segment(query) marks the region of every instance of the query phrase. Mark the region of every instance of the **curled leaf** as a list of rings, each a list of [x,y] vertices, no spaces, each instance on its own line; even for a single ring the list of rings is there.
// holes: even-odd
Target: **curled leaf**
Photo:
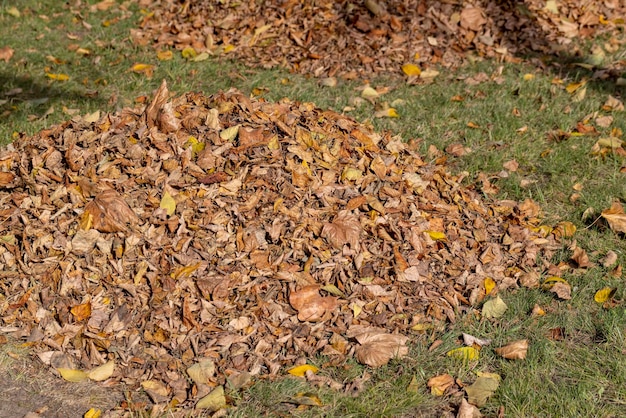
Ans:
[[[495,352],[499,355],[507,359],[518,359],[522,360],[526,358],[527,354],[528,346],[528,340],[523,339],[508,344],[502,347],[495,349]]]

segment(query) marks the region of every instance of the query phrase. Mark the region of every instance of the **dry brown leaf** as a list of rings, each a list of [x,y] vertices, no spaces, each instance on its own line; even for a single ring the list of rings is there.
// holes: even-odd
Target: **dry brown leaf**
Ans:
[[[609,209],[602,211],[601,216],[608,222],[611,229],[616,232],[626,233],[626,215],[622,206],[618,201],[614,201],[612,205]]]
[[[315,285],[310,285],[302,288],[297,291],[291,292],[289,297],[289,301],[293,308],[298,311],[298,320],[303,321],[315,322],[325,320],[325,317],[331,313],[337,306],[337,297],[322,297],[319,293],[319,286]]]
[[[120,194],[114,190],[109,189],[100,193],[89,203],[85,206],[80,225],[84,225],[83,229],[88,229],[92,228],[102,232],[119,232],[128,230],[128,224],[135,225],[139,223],[139,219]]]
[[[471,404],[463,398],[461,401],[461,404],[457,413],[456,418],[478,418],[482,417],[482,415],[477,407]]]
[[[585,250],[579,247],[576,247],[573,254],[571,258],[576,264],[579,268],[586,268],[591,266],[588,256]]]
[[[481,8],[468,6],[464,8],[461,12],[460,17],[460,24],[462,28],[468,29],[476,32],[480,31],[481,28],[487,21]]]
[[[528,340],[525,339],[512,342],[502,347],[495,349],[495,352],[499,355],[507,359],[517,359],[522,360],[526,358],[528,349]]]
[[[450,374],[444,374],[433,377],[428,380],[427,384],[431,389],[431,393],[436,396],[442,396],[445,392],[445,391],[451,387],[455,384],[455,380]]]
[[[359,362],[375,368],[387,364],[393,358],[399,357],[400,358],[408,354],[408,348],[406,344],[408,337],[397,334],[391,334],[381,331],[373,331],[363,332],[354,336],[360,345],[356,347],[356,357]]]
[[[550,290],[549,288],[550,292],[555,293],[560,299],[567,300],[571,299],[571,286],[567,283],[562,282],[558,282],[551,286]]]
[[[337,216],[332,222],[324,224],[321,234],[321,236],[327,239],[334,248],[341,249],[344,245],[349,244],[352,249],[359,249],[360,236],[362,228],[360,223],[356,217],[352,215],[347,211],[340,211]]]

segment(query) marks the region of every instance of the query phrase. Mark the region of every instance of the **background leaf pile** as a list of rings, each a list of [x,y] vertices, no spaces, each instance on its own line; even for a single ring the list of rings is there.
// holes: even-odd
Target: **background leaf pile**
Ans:
[[[461,184],[461,178],[446,172],[445,159],[426,162],[409,144],[387,133],[380,134],[344,115],[289,100],[274,103],[249,98],[236,91],[206,96],[194,92],[170,100],[165,81],[146,109],[128,109],[88,122],[80,117],[14,142],[0,153],[0,261],[0,326],[26,338],[46,363],[60,370],[92,370],[87,373],[146,390],[155,402],[190,402],[229,379],[275,374],[320,352],[337,365],[351,357],[375,367],[407,351],[402,346],[415,330],[454,320],[457,313],[472,310],[485,297],[484,280],[489,276],[500,290],[523,282],[524,275],[542,273],[558,244],[556,231],[540,226],[539,207],[533,202],[485,201],[479,191]]]
[[[230,56],[248,65],[267,67],[281,66],[297,72],[323,77],[364,78],[374,74],[419,75],[421,69],[435,64],[454,68],[466,61],[468,51],[473,51],[475,56],[515,61],[524,56],[540,54],[558,56],[562,61],[579,60],[575,39],[594,38],[624,24],[625,6],[620,0],[607,0],[600,2],[582,2],[574,0],[551,0],[499,1],[487,0],[461,1],[398,0],[332,1],[302,2],[293,0],[253,2],[227,1],[214,2],[140,1],[147,9],[145,17],[131,36],[135,43],[142,45],[152,44],[160,48],[173,47],[188,55],[205,54]]]

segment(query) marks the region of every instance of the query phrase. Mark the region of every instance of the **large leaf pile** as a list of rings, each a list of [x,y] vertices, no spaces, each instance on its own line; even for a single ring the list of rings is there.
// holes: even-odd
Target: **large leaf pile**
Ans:
[[[379,134],[347,117],[306,103],[257,101],[234,91],[209,96],[191,93],[170,100],[165,82],[145,109],[105,115],[93,122],[80,117],[17,141],[0,152],[0,328],[30,342],[44,360],[69,380],[88,377],[145,389],[155,401],[191,402],[214,386],[259,375],[273,375],[320,352],[337,364],[352,356],[371,367],[383,364],[394,356],[405,354],[407,337],[477,308],[485,296],[484,279],[491,278],[500,289],[515,286],[527,275],[542,272],[555,245],[555,234],[539,225],[539,208],[534,202],[485,201],[480,192],[462,185],[460,177],[448,173],[442,159],[426,161],[409,144],[387,133]]]
[[[576,38],[590,38],[623,26],[626,4],[620,0],[587,1],[569,0],[469,0],[447,1],[415,0],[327,0],[311,2],[288,0],[258,1],[221,1],[217,2],[160,0],[156,1],[143,1],[150,11],[131,35],[137,44],[154,44],[161,48],[174,47],[180,50],[192,48],[188,53],[226,54],[249,65],[268,67],[283,66],[293,71],[321,76],[341,76],[346,78],[369,77],[375,74],[402,74],[402,65],[430,66],[434,64],[453,67],[465,61],[469,50],[476,56],[512,61],[530,53],[564,55],[565,59],[582,60],[573,44]],[[419,75],[413,69],[409,75]]]

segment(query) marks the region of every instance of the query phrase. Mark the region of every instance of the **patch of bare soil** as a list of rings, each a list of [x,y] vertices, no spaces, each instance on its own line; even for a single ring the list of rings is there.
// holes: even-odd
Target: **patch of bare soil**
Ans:
[[[208,2],[204,1],[139,0],[150,12],[130,34],[135,43],[143,45],[151,44],[160,49],[172,47],[178,49],[193,48],[192,52],[231,57],[251,66],[271,67],[282,66],[292,71],[322,77],[336,76],[366,79],[375,75],[402,74],[402,65],[414,64],[424,69],[433,66],[456,67],[467,61],[468,55],[516,62],[528,55],[552,57],[566,62],[571,60],[584,61],[584,54],[579,47],[580,41],[607,34],[606,53],[614,52],[624,40],[619,34],[626,15],[626,3],[620,0],[548,0],[499,1],[493,0],[452,0],[442,1],[420,0],[389,0],[339,1],[329,0],[306,2],[293,0]]]
[[[91,408],[106,410],[112,409],[123,400],[121,391],[115,391],[94,383],[86,382],[79,384],[61,381],[52,372],[49,368],[31,360],[23,348],[19,348],[13,343],[5,343],[0,346],[0,389],[3,399],[0,403],[0,418],[40,417],[53,418],[81,417]]]
[[[17,141],[0,152],[0,327],[14,337],[27,341],[44,363],[68,381],[97,381],[106,387],[122,383],[132,391],[146,391],[156,405],[190,407],[212,390],[244,387],[260,376],[275,376],[319,353],[328,356],[330,364],[341,364],[351,357],[374,368],[408,353],[407,340],[416,333],[441,326],[465,313],[476,313],[485,295],[485,278],[496,283],[494,292],[534,282],[545,269],[564,229],[541,226],[539,206],[535,202],[494,201],[484,196],[494,190],[488,178],[469,188],[446,170],[446,156],[435,151],[429,161],[416,152],[416,143],[373,130],[343,115],[286,99],[274,104],[233,91],[207,96],[194,93],[171,99],[164,82],[148,107],[105,115],[95,122],[77,118]],[[315,383],[342,386],[319,378]]]

